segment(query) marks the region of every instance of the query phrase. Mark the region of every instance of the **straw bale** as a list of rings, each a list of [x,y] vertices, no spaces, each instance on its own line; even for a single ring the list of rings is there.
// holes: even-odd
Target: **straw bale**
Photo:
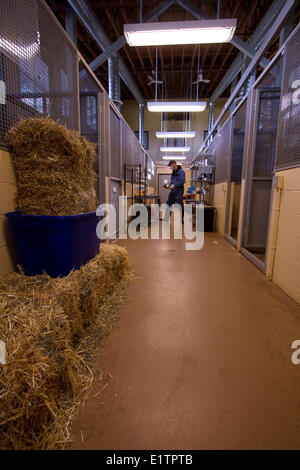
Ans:
[[[21,121],[14,126],[7,134],[7,141],[12,147],[12,154],[16,177],[17,191],[17,198],[16,203],[18,211],[24,214],[39,215],[73,215],[96,210],[97,201],[95,189],[95,183],[96,177],[94,169],[95,157],[95,145],[89,142],[77,132],[68,129],[59,123],[48,118],[32,118]]]
[[[63,448],[70,438],[69,425],[74,417],[79,403],[83,400],[93,381],[94,373],[92,358],[97,344],[102,337],[110,331],[116,316],[117,308],[123,300],[123,290],[131,274],[127,251],[116,245],[104,245],[97,256],[84,266],[65,277],[53,279],[46,275],[30,277],[16,273],[0,279],[0,339],[6,343],[7,363],[0,366],[0,449],[50,449]]]

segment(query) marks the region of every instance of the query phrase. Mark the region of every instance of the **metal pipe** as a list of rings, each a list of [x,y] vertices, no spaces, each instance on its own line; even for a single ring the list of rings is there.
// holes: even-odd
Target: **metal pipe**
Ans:
[[[65,25],[66,31],[68,35],[76,47],[77,47],[77,31],[76,16],[74,11],[70,4],[66,4],[65,7]]]
[[[144,106],[143,104],[139,104],[139,141],[142,146],[144,143]]]
[[[116,105],[119,110],[120,108],[122,103],[121,102],[120,82],[119,69],[119,57],[118,55],[114,55],[109,58],[108,63],[108,75],[109,95],[112,100],[113,100]]]
[[[208,126],[208,132],[210,132],[213,126],[214,122],[214,118],[215,102],[210,102],[209,105],[209,109]]]
[[[217,9],[217,19],[221,18],[220,17],[220,6],[221,0],[218,0]]]
[[[293,30],[294,16],[295,18],[295,12],[293,9],[291,13],[289,16],[283,26],[280,32],[280,36],[279,47],[281,47],[287,39],[292,32]]]

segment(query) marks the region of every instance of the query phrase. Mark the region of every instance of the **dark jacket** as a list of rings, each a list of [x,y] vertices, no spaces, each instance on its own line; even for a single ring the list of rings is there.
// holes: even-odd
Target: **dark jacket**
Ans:
[[[174,185],[175,188],[183,187],[185,183],[185,174],[184,170],[182,170],[181,166],[178,165],[177,167],[177,171],[173,170],[172,174],[171,175],[171,184]]]

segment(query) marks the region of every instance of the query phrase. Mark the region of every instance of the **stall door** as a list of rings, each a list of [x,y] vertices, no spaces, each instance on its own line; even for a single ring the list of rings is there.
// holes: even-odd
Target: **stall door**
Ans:
[[[262,89],[258,91],[257,103],[258,107],[255,148],[249,173],[248,186],[248,197],[244,236],[244,248],[259,261],[258,266],[263,265],[263,271],[265,266],[265,259],[268,234],[269,218],[272,190],[273,170],[278,116],[280,99],[280,90],[275,89],[267,90]]]
[[[159,192],[160,200],[161,204],[165,204],[167,202],[170,190],[164,188],[163,185],[166,184],[170,184],[171,179],[171,175],[169,174],[163,175],[165,174],[159,174],[158,177],[159,188]]]
[[[244,102],[233,116],[232,133],[231,158],[229,158],[229,174],[228,185],[226,214],[225,231],[225,238],[227,239],[236,246],[237,242],[239,221],[242,175],[245,130],[246,116],[247,102]]]

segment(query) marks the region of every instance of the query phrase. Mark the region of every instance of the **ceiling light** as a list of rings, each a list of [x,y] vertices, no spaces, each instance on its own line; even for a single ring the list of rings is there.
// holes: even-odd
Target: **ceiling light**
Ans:
[[[187,44],[198,44],[219,43],[230,42],[233,36],[237,23],[236,19],[213,19],[209,20],[184,21],[176,22],[166,22],[146,23],[130,24],[124,25],[124,34],[128,44],[132,46],[172,45]]]
[[[206,106],[206,102],[169,102],[160,102],[154,101],[156,102],[148,102],[147,107],[150,112],[203,112]]]
[[[165,152],[188,152],[190,151],[190,147],[160,147],[160,151]]]
[[[162,159],[165,160],[172,160],[170,159],[179,160],[184,160],[187,158],[184,156],[163,156]]]
[[[196,134],[196,132],[195,131],[175,132],[171,131],[169,132],[156,132],[156,137],[159,138],[194,138]]]

